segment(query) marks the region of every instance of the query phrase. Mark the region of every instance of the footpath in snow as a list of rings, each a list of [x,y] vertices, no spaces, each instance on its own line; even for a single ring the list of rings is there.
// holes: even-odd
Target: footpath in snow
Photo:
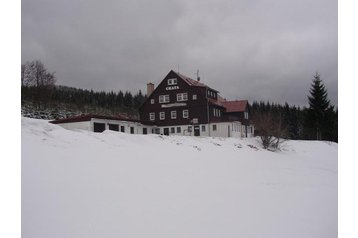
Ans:
[[[87,131],[70,131],[42,120],[22,118],[22,238],[69,237],[151,237],[156,238],[181,237],[223,237],[282,238],[337,237],[338,207],[337,165],[338,147],[336,143],[311,141],[288,141],[281,152],[272,152],[262,149],[256,138],[243,139],[225,138],[207,138],[149,135],[133,135],[110,131],[95,133]]]

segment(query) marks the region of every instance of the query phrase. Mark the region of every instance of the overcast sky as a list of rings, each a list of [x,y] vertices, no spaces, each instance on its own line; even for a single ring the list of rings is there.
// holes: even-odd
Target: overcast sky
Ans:
[[[338,104],[338,25],[337,0],[199,0],[159,0],[153,1],[135,0],[60,0],[22,0],[22,62],[40,59],[50,71],[56,71],[57,84],[96,90],[130,91],[135,92],[139,90],[146,91],[146,83],[151,81],[157,85],[171,69],[178,71],[194,79],[199,68],[202,82],[217,90],[228,99],[269,100],[274,102],[301,105],[307,105],[307,96],[314,73],[319,73],[328,91],[328,95],[333,104]]]

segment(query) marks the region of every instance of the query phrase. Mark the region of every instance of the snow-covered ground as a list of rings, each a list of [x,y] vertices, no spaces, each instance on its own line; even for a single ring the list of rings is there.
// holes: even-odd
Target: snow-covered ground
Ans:
[[[320,238],[337,237],[338,208],[337,173],[337,153],[338,147],[336,143],[307,141],[288,141],[281,152],[272,152],[261,149],[256,139],[235,139],[179,137],[166,137],[155,135],[132,135],[109,131],[99,134],[86,131],[70,131],[42,120],[22,118],[22,238],[114,237],[193,238],[227,237],[278,238]]]

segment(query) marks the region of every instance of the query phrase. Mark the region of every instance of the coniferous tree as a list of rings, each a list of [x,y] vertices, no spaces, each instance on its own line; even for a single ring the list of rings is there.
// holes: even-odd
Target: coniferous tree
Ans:
[[[330,130],[332,130],[332,123],[329,122],[328,118],[328,113],[330,106],[330,102],[327,96],[327,91],[320,78],[320,76],[317,72],[313,80],[310,91],[310,97],[308,95],[309,107],[306,113],[305,124],[306,129],[308,137],[308,139],[318,139],[316,140],[328,139],[321,136],[325,134]]]

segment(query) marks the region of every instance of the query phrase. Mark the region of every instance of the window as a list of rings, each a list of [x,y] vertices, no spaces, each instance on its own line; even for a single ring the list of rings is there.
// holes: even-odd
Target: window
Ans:
[[[171,100],[169,100],[169,95],[159,95],[159,103],[167,103]]]
[[[151,104],[154,104],[155,100],[153,99],[150,100]]]
[[[164,120],[165,118],[165,112],[160,112],[160,120]]]
[[[177,95],[177,101],[187,101],[188,99],[188,94],[186,93],[180,93],[178,94]]]
[[[206,131],[206,127],[207,126],[203,125],[200,127],[202,128],[202,132],[205,132]]]
[[[130,133],[133,134],[134,134],[134,127],[130,127]]]
[[[119,125],[117,124],[108,124],[109,128],[109,130],[115,131],[119,131]]]
[[[195,93],[192,97],[193,100],[197,100],[197,95]]]
[[[192,132],[192,126],[188,126],[188,132]]]
[[[175,78],[171,79],[168,79],[168,85],[176,85],[177,83],[177,79]]]
[[[247,119],[248,119],[248,112],[244,112],[244,118]]]
[[[189,118],[189,111],[187,110],[183,110],[183,118]]]
[[[220,117],[221,113],[219,109],[214,108],[213,111],[214,116],[216,117]]]
[[[121,132],[125,132],[125,126],[121,126]]]
[[[214,131],[218,130],[217,129],[217,125],[212,125],[213,132]]]
[[[188,94],[187,93],[183,93],[183,101],[187,101],[188,99]]]
[[[177,133],[181,133],[181,127],[177,127],[176,129]]]
[[[177,117],[177,112],[175,111],[171,111],[171,119],[176,119]]]
[[[171,133],[175,133],[175,127],[172,127],[171,129]]]
[[[154,121],[155,119],[155,113],[153,112],[151,113],[149,113],[149,117],[151,121]]]
[[[103,123],[95,123],[93,124],[94,130],[94,132],[103,132],[105,129],[105,124]]]
[[[147,134],[147,128],[143,128],[143,134]]]

